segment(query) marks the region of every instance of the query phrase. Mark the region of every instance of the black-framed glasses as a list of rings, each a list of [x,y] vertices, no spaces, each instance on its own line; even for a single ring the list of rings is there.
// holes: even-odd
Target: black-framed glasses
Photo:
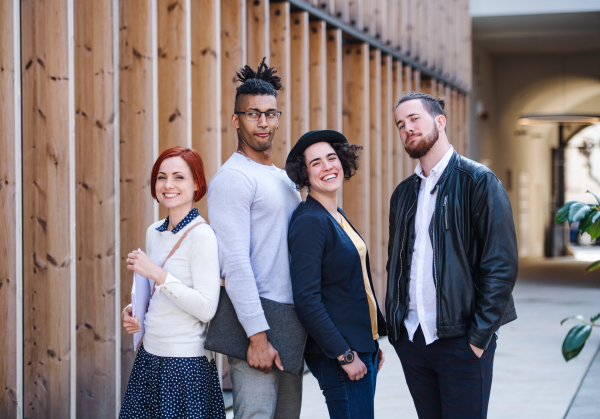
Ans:
[[[236,111],[235,110],[234,114],[244,114],[246,120],[251,121],[257,121],[261,118],[262,114],[265,114],[266,120],[271,121],[275,121],[279,119],[281,115],[282,111],[277,111],[271,110],[264,112],[256,111],[252,110],[244,112]]]

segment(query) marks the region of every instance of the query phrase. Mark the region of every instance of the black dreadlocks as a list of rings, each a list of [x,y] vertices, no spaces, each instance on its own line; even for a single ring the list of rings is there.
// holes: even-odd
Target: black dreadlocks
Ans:
[[[265,62],[266,58],[265,56],[259,66],[257,71],[254,71],[250,66],[246,65],[238,71],[236,73],[237,81],[243,82],[236,90],[236,104],[239,96],[247,94],[250,95],[271,95],[277,98],[277,91],[282,88],[280,76],[274,76],[277,71],[272,67],[268,67]]]

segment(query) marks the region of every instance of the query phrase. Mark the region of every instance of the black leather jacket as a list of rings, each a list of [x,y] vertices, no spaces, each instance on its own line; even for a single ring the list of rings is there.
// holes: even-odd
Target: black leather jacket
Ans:
[[[437,199],[429,230],[433,251],[433,270],[436,289],[437,313],[436,325],[438,338],[466,336],[468,342],[479,348],[486,349],[491,339],[500,326],[517,318],[511,291],[515,284],[518,268],[517,244],[512,212],[508,197],[499,179],[486,167],[454,153],[437,183]],[[420,178],[415,173],[398,185],[390,201],[390,235],[387,267],[388,277],[386,301],[386,314],[389,337],[392,341],[398,340],[409,305],[410,266],[415,238],[414,227]]]

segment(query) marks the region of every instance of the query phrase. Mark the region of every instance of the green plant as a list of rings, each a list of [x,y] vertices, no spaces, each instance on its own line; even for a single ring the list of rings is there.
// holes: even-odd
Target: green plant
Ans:
[[[587,232],[593,240],[600,237],[600,198],[588,190],[587,192],[591,194],[596,198],[598,205],[585,204],[578,201],[571,201],[565,204],[558,212],[554,223],[558,224],[567,221],[570,227],[573,222],[579,222],[578,230],[580,234]],[[573,316],[562,320],[561,325],[567,321],[573,319],[579,320],[582,324],[577,325],[570,329],[562,345],[562,353],[565,360],[568,361],[576,357],[582,350],[594,327],[600,327],[600,324],[596,324],[596,321],[600,320],[600,313],[591,317],[589,322],[581,315]],[[586,274],[600,267],[600,260],[594,262],[586,268],[585,273]]]

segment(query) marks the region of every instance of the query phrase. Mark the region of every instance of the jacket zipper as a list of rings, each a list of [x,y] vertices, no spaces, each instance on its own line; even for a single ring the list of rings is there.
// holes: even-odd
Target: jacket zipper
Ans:
[[[443,202],[444,209],[445,230],[449,230],[448,219],[448,211],[447,204],[448,196],[447,194],[444,198],[444,204]]]
[[[404,246],[406,235],[406,220],[412,208],[418,199],[418,195],[416,199],[409,208],[405,215],[404,224],[405,228],[401,244],[401,248],[399,256],[400,262],[400,277],[402,274],[402,257]],[[393,323],[394,321],[394,328],[395,340],[399,339],[397,326],[396,321],[396,315],[399,307],[400,287],[398,287],[396,306],[392,318]]]

